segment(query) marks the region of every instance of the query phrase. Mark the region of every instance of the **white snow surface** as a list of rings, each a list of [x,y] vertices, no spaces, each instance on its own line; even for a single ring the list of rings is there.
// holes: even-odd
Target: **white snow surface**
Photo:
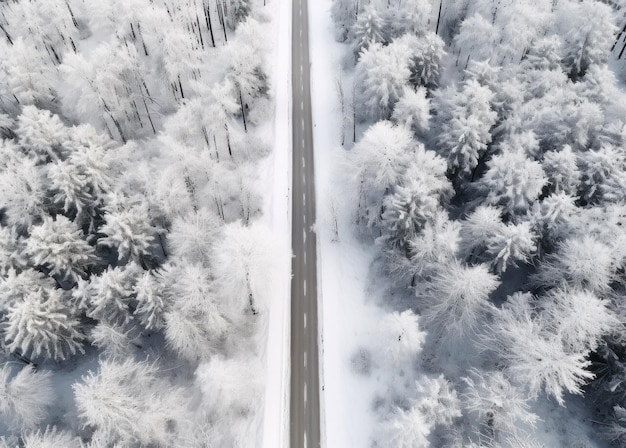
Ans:
[[[350,359],[361,342],[374,332],[384,312],[373,304],[372,292],[366,290],[369,267],[374,257],[373,247],[367,248],[354,239],[349,211],[355,208],[349,202],[347,180],[342,168],[341,125],[342,120],[336,87],[342,65],[341,60],[346,51],[345,46],[335,41],[330,12],[331,0],[309,1],[312,106],[317,198],[318,271],[319,315],[321,342],[320,346],[322,446],[330,447],[364,447],[369,445],[375,417],[370,408],[378,386],[376,378],[360,376],[352,372]],[[335,238],[331,222],[334,218],[332,208],[338,209],[339,238]]]
[[[263,161],[260,169],[265,213],[259,220],[273,232],[276,241],[280,241],[285,248],[291,248],[291,197],[290,193],[291,177],[291,9],[291,0],[270,0],[270,7],[274,29],[274,52],[272,56],[271,85],[275,106],[275,119],[273,129],[274,148],[271,155]],[[290,317],[290,304],[291,260],[287,257],[278,263],[280,271],[276,277],[283,280],[274,287],[273,299],[269,306],[269,316],[267,333],[265,406],[263,420],[263,433],[262,446],[266,448],[279,448],[288,446],[289,415]],[[282,248],[275,253],[282,255],[290,253]]]

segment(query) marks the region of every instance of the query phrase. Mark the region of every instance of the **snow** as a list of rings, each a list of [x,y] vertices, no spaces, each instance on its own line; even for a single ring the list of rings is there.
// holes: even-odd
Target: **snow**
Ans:
[[[375,378],[356,375],[351,368],[350,358],[377,326],[384,312],[373,304],[372,291],[366,290],[369,268],[374,256],[374,248],[366,248],[357,241],[352,233],[353,226],[350,221],[349,210],[354,209],[353,204],[344,204],[349,187],[342,185],[341,166],[340,124],[342,120],[336,87],[342,65],[341,60],[346,51],[345,45],[336,43],[330,14],[331,0],[309,1],[309,23],[311,66],[313,129],[318,212],[316,229],[318,240],[318,258],[320,343],[322,445],[328,447],[364,447],[370,444],[370,428],[374,427],[375,417],[371,410],[371,405],[379,385]],[[338,211],[339,238],[336,242],[331,222],[334,218],[331,203]]]
[[[269,227],[277,241],[281,241],[287,248],[291,247],[291,199],[290,195],[291,175],[291,6],[290,0],[270,0],[269,4],[274,28],[274,52],[272,58],[272,93],[275,103],[275,118],[273,132],[274,148],[271,155],[261,164],[261,180],[264,186],[265,212],[259,222]],[[268,448],[288,447],[289,424],[290,322],[290,259],[281,261],[279,275],[282,281],[275,285],[276,292],[270,305],[267,334],[265,407],[263,421],[263,447]]]

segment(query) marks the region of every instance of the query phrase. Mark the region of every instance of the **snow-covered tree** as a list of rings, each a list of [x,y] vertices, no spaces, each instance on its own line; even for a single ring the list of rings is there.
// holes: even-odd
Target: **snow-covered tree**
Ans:
[[[6,276],[9,270],[22,270],[28,263],[28,258],[24,251],[24,241],[18,237],[17,231],[15,227],[8,227],[2,226],[0,229],[0,273]]]
[[[130,259],[143,264],[153,251],[153,246],[158,230],[152,223],[148,210],[149,206],[145,201],[141,202],[136,197],[134,202],[129,199],[118,206],[108,206],[104,215],[104,224],[98,231],[106,236],[98,240],[98,245],[114,248],[118,253],[119,260]]]
[[[225,305],[228,301],[228,297],[224,297],[224,303],[220,302],[211,274],[206,268],[196,264],[189,264],[185,262],[178,266],[172,266],[162,274],[167,287],[166,292],[168,307],[164,314],[165,328],[165,337],[169,346],[182,357],[193,361],[206,359],[222,346],[227,330],[231,327],[231,323],[237,312],[233,309],[228,309]]]
[[[435,274],[438,270],[440,266],[445,266],[453,262],[456,258],[459,251],[460,235],[460,226],[458,222],[450,220],[445,212],[440,212],[436,216],[432,223],[427,223],[422,230],[420,235],[410,241],[410,260],[405,266],[401,266],[402,273],[406,270],[411,275],[427,278]]]
[[[604,200],[617,201],[625,199],[624,190],[626,186],[626,158],[623,150],[609,145],[596,150],[590,150],[581,154],[579,159],[581,175],[580,189],[579,192],[580,196],[587,201],[592,203]]]
[[[17,301],[10,306],[5,320],[4,339],[9,350],[13,352],[17,351],[24,356],[30,356],[34,358],[45,357],[57,360],[65,360],[68,356],[84,351],[82,345],[84,337],[79,320],[65,304],[60,289],[38,287],[27,292],[23,297],[21,301]]]
[[[133,348],[139,346],[136,335],[130,333],[137,333],[131,329],[127,329],[122,326],[101,321],[96,326],[92,328],[89,335],[91,339],[91,344],[99,348],[108,357],[112,359],[125,359],[131,357],[133,352]]]
[[[400,371],[404,371],[406,376],[410,378],[410,373],[414,366],[415,359],[421,351],[425,340],[425,333],[421,331],[417,317],[411,310],[407,310],[400,313],[396,312],[387,314],[381,319],[380,326],[375,342],[376,346],[375,353],[376,353],[381,365],[388,365]]]
[[[441,155],[448,160],[449,169],[452,174],[465,176],[470,175],[477,166],[492,140],[490,130],[497,120],[496,112],[492,110],[491,105],[493,94],[489,89],[480,85],[476,80],[468,80],[460,89],[448,88],[438,91],[434,99],[434,106],[438,110],[437,123],[438,147]]]
[[[109,267],[99,275],[92,275],[88,281],[79,281],[78,287],[74,289],[72,295],[78,309],[84,310],[89,317],[111,323],[128,323],[132,318],[131,304],[135,285],[141,268],[133,263],[120,267]]]
[[[530,222],[522,222],[518,224],[504,224],[501,219],[501,211],[491,206],[479,206],[462,223],[462,247],[467,257],[471,260],[487,261],[491,263],[496,273],[503,273],[509,265],[515,266],[517,261],[528,262],[536,250],[536,236],[532,230]]]
[[[542,163],[542,167],[548,180],[548,185],[551,192],[557,193],[564,193],[570,195],[576,195],[581,178],[581,174],[577,164],[577,157],[568,144],[559,151],[549,151],[545,153]]]
[[[360,184],[360,192],[363,203],[359,205],[361,217],[367,220],[368,225],[374,225],[379,222],[383,212],[383,198],[390,188],[399,183],[411,161],[411,152],[416,145],[408,128],[395,126],[391,122],[382,121],[375,124],[368,129],[354,148],[354,163],[356,164],[357,180]]]
[[[101,360],[98,372],[90,372],[82,378],[82,382],[73,385],[75,399],[79,417],[83,425],[101,433],[109,443],[131,445],[176,446],[181,442],[191,420],[186,404],[185,394],[182,389],[173,386],[158,378],[158,368],[153,364],[128,359],[122,362],[111,360]]]
[[[575,289],[553,289],[542,300],[543,314],[554,333],[562,338],[564,346],[568,351],[577,352],[593,351],[598,348],[601,338],[617,327],[619,321],[609,309],[609,301],[598,298],[593,292]]]
[[[423,376],[416,382],[416,386],[418,394],[414,404],[422,413],[430,425],[450,425],[462,415],[460,404],[461,404],[453,385],[441,374],[436,377],[432,377]]]
[[[5,422],[18,428],[33,428],[48,416],[48,412],[55,399],[50,372],[38,372],[30,365],[22,368],[16,373],[9,364],[4,364],[0,369],[0,414]]]
[[[485,204],[501,206],[506,215],[513,216],[527,212],[540,195],[547,181],[540,163],[530,159],[520,151],[513,151],[494,156],[487,164],[488,170],[478,183],[478,187],[485,195]]]
[[[520,423],[533,426],[538,420],[538,416],[531,411],[530,400],[524,390],[512,384],[505,374],[500,371],[493,371],[485,373],[473,369],[471,376],[462,378],[467,386],[462,395],[464,407],[478,419],[479,425],[483,427],[486,436],[491,437],[517,433]]]
[[[219,222],[217,216],[205,208],[200,208],[194,213],[174,218],[171,228],[167,235],[168,247],[177,258],[185,258],[193,263],[199,263],[205,266],[209,265],[214,244],[213,237],[218,230]]]
[[[427,421],[420,409],[413,407],[407,410],[400,408],[396,408],[392,415],[382,423],[378,433],[374,435],[376,446],[394,448],[425,448],[431,446],[428,437],[432,431],[432,427]]]
[[[95,261],[94,250],[85,240],[83,233],[75,224],[62,215],[57,215],[56,219],[45,215],[42,223],[31,228],[30,236],[27,240],[25,251],[35,265],[46,267],[50,271],[50,275],[57,276],[75,281],[79,277],[84,277],[86,273],[85,268]]]
[[[27,106],[22,109],[22,112],[17,121],[17,128],[16,132],[19,137],[19,144],[24,147],[28,154],[33,156],[38,162],[45,163],[51,161],[55,161],[66,157],[67,151],[64,144],[69,138],[69,131],[62,122],[58,115],[53,114],[47,110],[43,110],[33,106]]]
[[[356,21],[352,28],[352,43],[354,55],[358,58],[363,50],[368,48],[373,44],[385,42],[385,26],[384,19],[379,13],[376,7],[372,5],[367,5],[358,15]]]
[[[0,169],[0,194],[2,198],[6,221],[9,226],[15,226],[21,230],[27,229],[34,223],[39,222],[46,213],[48,192],[44,173],[35,160],[22,156],[6,161],[4,166]]]
[[[540,286],[550,287],[565,284],[573,288],[590,290],[596,292],[602,292],[607,291],[616,274],[617,266],[614,252],[609,246],[586,234],[581,238],[570,238],[558,244],[556,252],[546,257],[538,267],[537,272],[533,277],[533,281]]]
[[[264,313],[271,297],[268,293],[275,281],[275,273],[276,260],[283,254],[277,253],[279,246],[275,244],[275,239],[266,227],[256,223],[247,227],[238,222],[228,224],[224,227],[222,240],[216,245],[214,257],[214,270],[220,293],[224,296],[232,308],[244,312],[249,312],[253,314]]]
[[[397,40],[384,47],[380,43],[373,44],[361,51],[359,61],[356,67],[356,77],[355,84],[357,91],[357,100],[361,107],[358,109],[360,118],[372,117],[378,119],[386,119],[390,117],[395,104],[402,95],[403,89],[408,83],[411,73],[410,69],[411,53],[405,42],[401,40]]]
[[[431,328],[439,334],[451,337],[462,337],[473,332],[492,307],[488,297],[497,287],[499,283],[496,277],[490,273],[486,265],[467,266],[453,261],[450,265],[443,267],[437,275],[433,277],[423,293],[423,297],[417,297],[425,301],[425,308],[422,314],[425,326]]]
[[[594,374],[587,369],[591,362],[586,359],[586,352],[572,352],[564,348],[562,338],[546,330],[545,322],[539,316],[536,304],[530,294],[517,293],[508,297],[503,307],[496,311],[490,328],[492,333],[488,337],[488,346],[496,351],[506,363],[506,373],[512,381],[525,389],[531,399],[543,392],[554,398],[559,404],[564,405],[563,393],[582,394],[582,386],[589,380],[594,379]]]
[[[163,327],[164,323],[164,313],[167,307],[167,303],[163,291],[163,285],[161,285],[153,273],[146,271],[136,280],[133,290],[137,304],[133,315],[138,316],[139,320],[144,327],[149,330],[157,330]]]
[[[25,434],[22,438],[24,448],[82,448],[83,446],[80,439],[68,431],[56,430],[58,429],[55,427],[48,426],[43,430],[32,431]]]
[[[597,1],[585,1],[581,2],[563,2],[556,14],[558,18],[557,27],[564,36],[564,56],[563,61],[564,67],[573,79],[577,79],[585,74],[591,65],[605,63],[608,59],[612,42],[616,33],[617,29],[614,23],[614,13],[610,6]]]
[[[409,87],[404,87],[402,96],[396,104],[393,111],[392,118],[395,123],[399,125],[403,125],[412,129],[416,135],[423,136],[429,131],[430,123],[430,101],[426,96],[426,88],[419,87],[416,91]]]
[[[423,35],[415,37],[408,35],[402,38],[411,52],[410,70],[411,72],[410,81],[415,86],[424,86],[428,88],[433,88],[438,86],[442,61],[445,54],[443,40],[433,32],[428,32]]]

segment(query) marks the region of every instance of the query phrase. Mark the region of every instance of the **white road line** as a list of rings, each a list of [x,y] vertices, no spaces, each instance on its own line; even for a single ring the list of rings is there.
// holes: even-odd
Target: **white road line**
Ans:
[[[302,200],[303,198],[303,206],[306,206],[306,196],[304,192],[302,196],[303,196]]]
[[[305,244],[306,240],[306,231],[307,230],[303,229],[303,241]],[[306,215],[303,217],[306,218]],[[306,221],[306,219],[303,220]]]
[[[304,263],[306,266],[307,260],[307,258],[306,251],[303,253],[304,257]]]
[[[304,448],[307,448],[307,443],[306,430],[304,433]]]
[[[304,391],[304,403],[306,409],[307,397],[307,391],[306,384],[305,382]]]
[[[304,107],[303,100],[301,100],[300,105],[300,107],[303,111]]]
[[[303,356],[303,364],[306,369],[307,363],[307,353],[308,352],[304,351]]]
[[[307,326],[307,313],[305,312],[303,316],[304,324],[304,328],[308,327]]]
[[[305,140],[303,136],[302,141],[302,146],[304,149],[305,144]]]
[[[303,295],[306,296],[306,280],[303,280]]]

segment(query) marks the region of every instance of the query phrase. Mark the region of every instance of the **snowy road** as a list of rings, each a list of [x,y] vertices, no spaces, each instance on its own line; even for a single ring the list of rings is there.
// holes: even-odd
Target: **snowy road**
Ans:
[[[308,15],[306,0],[294,0],[292,11],[293,26],[292,31],[293,165],[293,176],[292,243],[294,256],[292,264],[291,351],[290,438],[290,447],[318,447],[320,443],[319,370],[318,353],[317,276],[316,236],[312,228],[316,220],[313,156],[309,62]]]

